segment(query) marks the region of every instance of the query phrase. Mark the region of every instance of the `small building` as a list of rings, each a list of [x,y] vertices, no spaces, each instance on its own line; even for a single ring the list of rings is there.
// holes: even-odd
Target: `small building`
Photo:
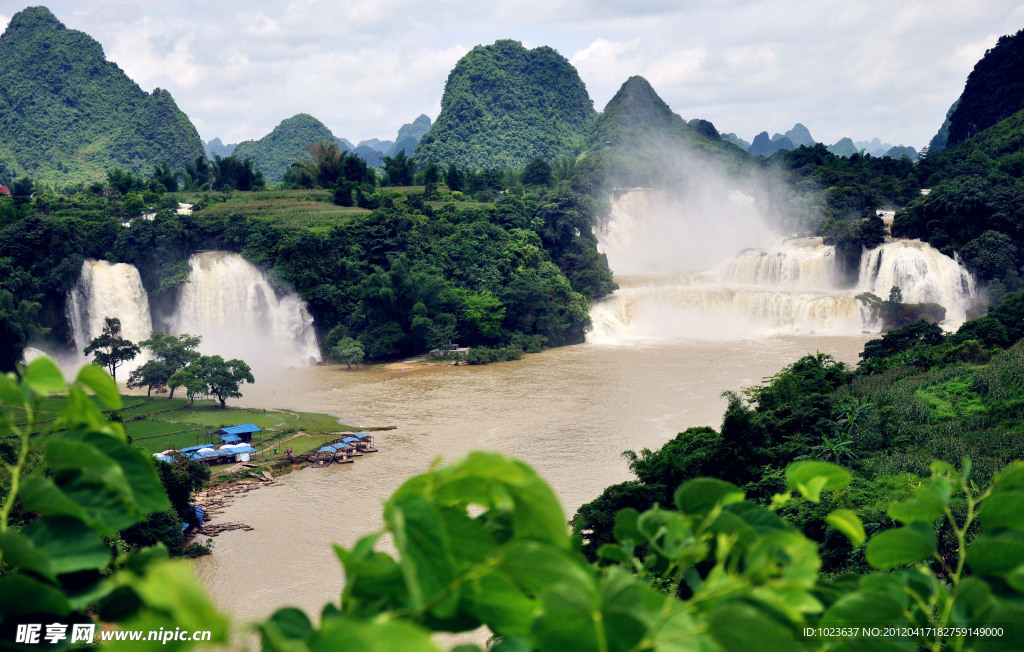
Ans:
[[[251,442],[253,433],[261,432],[260,428],[251,423],[222,428],[214,432],[224,443],[230,443]]]

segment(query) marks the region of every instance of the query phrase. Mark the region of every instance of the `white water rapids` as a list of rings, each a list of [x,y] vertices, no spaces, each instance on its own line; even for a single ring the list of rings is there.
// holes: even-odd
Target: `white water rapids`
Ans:
[[[693,235],[693,216],[671,214],[671,205],[654,193],[633,190],[616,201],[611,220],[598,237],[615,270],[625,274],[615,277],[621,289],[593,306],[591,314],[595,327],[588,340],[597,343],[619,343],[632,340],[673,340],[695,338],[728,339],[777,334],[852,334],[879,329],[855,295],[868,291],[886,300],[892,287],[900,287],[906,303],[933,302],[946,308],[946,327],[961,324],[977,288],[961,263],[916,240],[893,240],[864,253],[856,287],[842,289],[835,271],[835,248],[823,244],[821,238],[778,239],[751,216],[737,229],[703,226],[698,232],[718,228],[719,238],[708,243]],[[699,267],[736,243],[748,247],[720,258],[711,265]],[[750,244],[759,240],[776,242],[762,249]],[[702,215],[699,219],[719,223],[713,216]]]

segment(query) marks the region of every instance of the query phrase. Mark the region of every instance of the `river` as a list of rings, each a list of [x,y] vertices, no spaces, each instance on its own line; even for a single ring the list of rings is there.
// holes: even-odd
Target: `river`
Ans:
[[[823,336],[793,335],[753,339],[638,342],[630,345],[585,344],[550,350],[513,362],[473,367],[435,367],[406,372],[378,369],[346,370],[344,366],[318,366],[289,370],[246,389],[242,405],[329,413],[352,425],[394,425],[397,429],[379,433],[375,440],[380,452],[359,458],[352,464],[298,471],[281,477],[279,483],[242,496],[218,516],[218,522],[244,522],[254,531],[229,531],[215,538],[215,554],[195,561],[198,575],[219,606],[240,620],[262,619],[281,606],[295,605],[315,616],[326,602],[339,600],[342,571],[330,544],[352,545],[359,537],[380,527],[383,501],[407,478],[428,468],[434,459],[453,460],[474,449],[495,450],[529,462],[555,489],[569,518],[581,504],[595,498],[607,486],[631,477],[621,452],[627,449],[657,448],[690,425],[719,425],[725,402],[720,392],[752,386],[807,353],[822,351],[854,363],[868,335]]]

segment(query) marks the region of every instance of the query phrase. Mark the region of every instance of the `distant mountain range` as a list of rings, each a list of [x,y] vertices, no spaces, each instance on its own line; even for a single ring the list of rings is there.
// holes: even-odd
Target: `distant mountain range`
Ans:
[[[218,137],[204,144],[206,153],[211,160],[216,155],[224,157],[234,154],[242,158],[250,158],[263,173],[267,183],[275,183],[281,180],[288,168],[295,160],[308,156],[307,145],[322,140],[337,142],[343,151],[354,153],[373,167],[380,167],[385,156],[393,157],[401,150],[411,157],[420,138],[432,126],[429,116],[421,115],[412,122],[402,126],[395,141],[365,140],[354,146],[346,138],[338,138],[321,122],[309,114],[298,114],[283,121],[269,134],[260,139],[225,145]]]
[[[768,158],[777,152],[796,149],[801,146],[813,146],[816,142],[806,127],[800,123],[796,123],[793,128],[783,134],[777,133],[770,137],[766,131],[757,135],[752,143],[748,145],[734,134],[726,134],[721,137],[730,141],[752,154]],[[885,157],[899,158],[906,156],[912,160],[917,160],[919,155],[913,147],[897,146],[881,142],[877,137],[869,141],[855,141],[846,137],[827,147],[828,151],[838,156],[850,157],[854,154],[869,154],[875,157]]]
[[[293,161],[306,155],[306,145],[327,139],[378,168],[385,157],[403,152],[423,162],[452,163],[468,168],[523,167],[532,160],[597,156],[610,163],[610,173],[624,183],[657,176],[654,153],[667,147],[687,146],[724,160],[739,161],[746,153],[770,158],[774,153],[816,143],[808,129],[798,122],[785,133],[760,132],[749,144],[734,133],[721,133],[708,121],[698,118],[687,121],[672,112],[643,77],[631,77],[599,115],[584,85],[570,61],[548,46],[529,49],[512,39],[475,47],[456,63],[446,82],[436,123],[424,114],[400,128],[394,140],[368,139],[353,145],[308,113],[286,118],[263,138],[228,145],[217,137],[205,144],[166,90],[143,91],[113,63],[106,61],[101,46],[88,35],[65,27],[44,7],[33,7],[14,14],[0,40],[0,177],[27,175],[57,184],[101,179],[112,166],[147,174],[155,164],[166,163],[178,169],[205,153],[208,157],[233,155],[251,158],[270,184],[280,180]],[[1024,31],[1005,37],[978,63],[931,145],[932,152],[960,143],[1024,108]],[[827,147],[833,154],[918,158],[915,148],[872,140],[860,141],[844,138]]]
[[[180,111],[169,92],[158,88],[147,94],[115,64],[106,60],[101,44],[84,33],[66,28],[46,7],[31,7],[14,14],[0,39],[0,172],[3,176],[24,175],[55,184],[104,179],[108,169],[116,167],[149,173],[156,164],[165,162],[178,169],[205,153],[199,135],[187,116]]]

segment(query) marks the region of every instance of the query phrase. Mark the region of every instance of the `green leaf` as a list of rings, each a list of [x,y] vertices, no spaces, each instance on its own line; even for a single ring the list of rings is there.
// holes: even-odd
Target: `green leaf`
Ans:
[[[6,619],[23,614],[47,614],[57,616],[65,616],[69,614],[71,609],[63,593],[58,589],[22,574],[15,574],[0,577],[0,612]]]
[[[873,536],[868,543],[866,550],[867,561],[875,568],[885,570],[925,560],[930,558],[937,552],[937,539],[934,531],[924,523],[915,523],[902,528],[886,530]]]
[[[674,495],[674,499],[677,509],[686,514],[703,514],[709,512],[719,503],[725,505],[742,501],[745,496],[744,491],[736,485],[722,480],[711,478],[698,478],[684,483],[677,489]]]
[[[979,515],[982,523],[988,529],[999,529],[1004,528],[1024,531],[1024,490],[1009,490],[1001,489],[996,491],[983,502]]]
[[[628,541],[632,541],[634,545],[642,545],[646,540],[640,532],[637,526],[639,516],[639,512],[632,508],[625,508],[618,511],[615,515],[615,521],[613,532],[615,539],[621,543]]]
[[[55,568],[52,560],[35,546],[35,543],[18,532],[9,531],[0,533],[0,551],[4,563],[16,569],[33,573],[53,582],[57,581]]]
[[[876,626],[894,625],[906,621],[903,605],[890,594],[877,591],[860,591],[841,598],[829,608],[822,618],[819,624],[825,627],[839,627],[857,624]]]
[[[774,615],[770,614],[750,603],[743,601],[735,600],[720,604],[711,615],[708,621],[709,632],[726,652],[748,652],[752,650],[771,650],[775,652],[795,651],[803,649],[795,637],[791,626]]]
[[[352,619],[338,619],[325,622],[322,627],[314,636],[309,646],[310,652],[336,652],[340,650],[347,652],[392,652],[398,650],[405,652],[441,652],[431,639],[431,633],[415,625],[399,620],[364,621]]]
[[[1008,573],[1024,562],[1024,533],[1011,530],[1005,530],[997,532],[987,532],[978,536],[967,550],[966,563],[977,574],[987,576],[996,576]]]
[[[37,549],[52,560],[55,572],[59,574],[88,570],[102,570],[112,561],[112,553],[101,537],[80,521],[64,517],[48,517],[38,519],[23,529],[22,534],[32,541]]]
[[[913,498],[889,505],[887,512],[890,517],[905,524],[917,522],[930,523],[943,514],[945,506],[937,494],[926,488],[917,489]]]
[[[838,509],[833,511],[826,517],[826,521],[849,539],[855,549],[864,543],[866,536],[865,530],[859,517],[853,511],[846,509]]]
[[[455,572],[451,544],[437,507],[421,495],[411,494],[389,501],[385,510],[385,519],[393,535],[395,544],[401,555],[399,563],[408,588],[412,606],[417,610],[423,609],[438,596],[446,591],[455,578]],[[453,616],[459,597],[458,590],[454,590],[432,608],[432,612],[441,617]]]
[[[619,563],[629,563],[630,557],[621,546],[613,544],[604,544],[598,549],[597,554],[598,557],[607,561]]]
[[[18,407],[24,407],[26,402],[23,394],[17,383],[5,373],[0,373],[0,403]]]
[[[263,650],[281,650],[297,643],[305,642],[314,630],[308,616],[302,611],[293,607],[286,607],[277,611],[267,620],[259,624],[259,628],[263,641]]]
[[[49,357],[40,357],[32,361],[27,367],[24,376],[24,383],[40,395],[48,395],[52,393],[63,392],[67,387],[60,369]]]
[[[123,406],[116,382],[102,369],[96,365],[89,364],[82,367],[77,376],[76,381],[92,390],[98,399],[109,409],[117,410]]]
[[[787,485],[790,491],[798,491],[807,499],[817,503],[820,499],[820,492],[824,490],[835,490],[847,486],[852,479],[849,471],[836,465],[824,462],[807,460],[792,463],[786,467],[786,477]]]
[[[171,506],[152,457],[130,446],[124,442],[104,434],[92,432],[68,434],[65,438],[90,444],[117,463],[127,483],[137,508],[142,515],[165,511]]]
[[[999,472],[997,485],[999,489],[1024,488],[1024,461],[1014,461],[1007,465]]]
[[[32,475],[26,478],[19,492],[18,496],[27,511],[38,513],[45,516],[69,516],[87,522],[91,521],[90,517],[82,507],[59,489],[51,479],[37,475]],[[112,531],[103,534],[112,535]]]
[[[534,631],[538,650],[595,650],[606,649],[606,645],[599,643],[599,633],[596,624],[601,621],[599,597],[584,585],[564,583],[555,586],[543,596],[543,615],[535,620]]]
[[[1024,564],[1022,564],[1013,569],[1009,574],[1008,572],[1006,579],[1008,584],[1019,592],[1024,593]]]

